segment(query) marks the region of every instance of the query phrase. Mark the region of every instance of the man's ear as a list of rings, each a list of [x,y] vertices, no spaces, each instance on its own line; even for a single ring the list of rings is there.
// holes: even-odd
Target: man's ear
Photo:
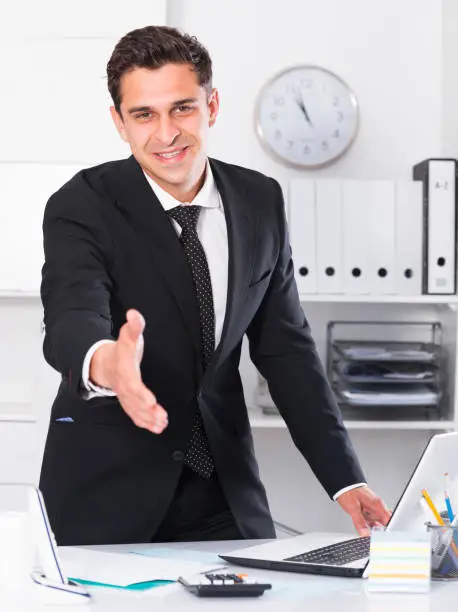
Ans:
[[[211,127],[215,124],[216,120],[219,110],[219,95],[218,90],[214,88],[211,93],[208,100],[209,116],[209,126]]]
[[[125,129],[124,123],[122,117],[118,112],[114,106],[111,106],[110,109],[111,116],[117,130],[121,137],[125,142],[129,142],[129,141],[126,134]]]

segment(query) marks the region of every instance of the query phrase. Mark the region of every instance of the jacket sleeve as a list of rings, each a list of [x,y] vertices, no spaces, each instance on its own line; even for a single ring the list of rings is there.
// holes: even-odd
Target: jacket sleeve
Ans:
[[[295,281],[281,189],[277,182],[272,179],[276,192],[275,207],[280,238],[280,253],[267,292],[247,331],[252,361],[267,381],[272,398],[285,421],[295,444],[331,498],[341,488],[360,482],[365,482],[365,478],[342,420],[341,413],[328,383],[312,337],[310,329],[301,306]]]
[[[109,274],[113,252],[111,240],[104,226],[99,208],[100,198],[78,174],[74,179],[51,197],[46,206],[43,223],[43,232],[45,261],[42,272],[41,296],[44,309],[45,338],[43,348],[44,355],[49,364],[62,374],[64,382],[76,393],[80,392],[83,360],[88,350],[96,341],[112,338],[111,332],[110,299],[113,284]]]

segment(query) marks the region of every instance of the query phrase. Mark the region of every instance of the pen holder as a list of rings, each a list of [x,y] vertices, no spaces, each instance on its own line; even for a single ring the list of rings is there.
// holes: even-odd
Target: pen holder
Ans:
[[[426,523],[427,531],[431,533],[431,577],[435,580],[458,580],[458,526],[453,526],[449,524],[443,525],[434,525],[430,523]]]

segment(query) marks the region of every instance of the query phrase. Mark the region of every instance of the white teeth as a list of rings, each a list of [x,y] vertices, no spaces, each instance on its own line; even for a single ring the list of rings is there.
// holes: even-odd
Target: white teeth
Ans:
[[[157,155],[161,157],[167,158],[171,158],[175,157],[181,153],[182,151],[183,150],[179,150],[174,152],[168,153],[158,153]]]

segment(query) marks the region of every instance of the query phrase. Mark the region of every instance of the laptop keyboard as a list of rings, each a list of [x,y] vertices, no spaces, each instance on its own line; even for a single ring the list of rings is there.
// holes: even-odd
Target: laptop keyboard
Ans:
[[[292,561],[306,563],[311,563],[329,565],[344,565],[364,558],[369,556],[370,542],[370,537],[361,537],[344,541],[310,551],[283,560]]]

